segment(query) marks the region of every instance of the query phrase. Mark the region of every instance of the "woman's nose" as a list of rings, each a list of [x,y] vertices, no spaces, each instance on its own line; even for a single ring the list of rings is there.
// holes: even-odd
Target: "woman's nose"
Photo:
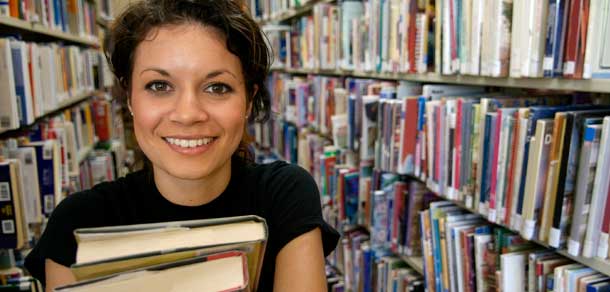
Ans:
[[[174,107],[170,115],[170,119],[171,121],[186,125],[204,121],[208,119],[208,115],[207,110],[202,101],[195,90],[188,90],[179,94],[175,102]]]

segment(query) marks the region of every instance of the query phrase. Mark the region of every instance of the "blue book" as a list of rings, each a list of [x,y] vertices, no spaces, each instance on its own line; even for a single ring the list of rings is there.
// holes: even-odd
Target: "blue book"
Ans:
[[[567,0],[549,0],[547,26],[545,42],[545,51],[543,69],[544,77],[550,77],[563,76],[563,56],[565,37],[567,30],[566,24],[567,22],[567,13],[566,4]]]
[[[363,268],[362,266],[363,271],[362,275],[363,281],[363,292],[373,292],[372,277],[373,279],[372,272],[373,252],[370,248],[366,247],[362,249],[363,264]]]
[[[60,196],[60,192],[61,184],[56,184],[59,180],[57,177],[60,173],[56,166],[55,158],[56,160],[55,151],[57,146],[55,141],[51,140],[46,141],[32,142],[27,145],[35,148],[37,161],[40,192],[41,197],[40,200],[43,215],[48,216],[52,213],[57,203],[56,198]]]
[[[357,97],[351,93],[348,98],[347,116],[348,120],[347,134],[348,136],[348,149],[353,151],[357,149],[357,144],[356,144],[359,139],[356,135],[356,116],[358,107],[357,106]]]
[[[349,173],[344,176],[344,188],[345,210],[345,214],[349,225],[356,225],[357,223],[358,212],[359,190],[359,174],[356,172],[352,173]]]
[[[13,73],[15,85],[15,93],[17,97],[17,102],[18,114],[20,122],[20,125],[24,126],[28,124],[27,117],[26,87],[26,83],[24,82],[29,82],[29,80],[25,80],[23,71],[25,64],[23,64],[22,53],[21,46],[11,41],[11,52],[13,67]]]
[[[1,224],[0,233],[0,248],[7,249],[14,249],[19,247],[17,231],[17,212],[20,212],[15,209],[19,207],[15,203],[15,187],[11,179],[11,172],[15,171],[8,161],[0,162],[0,220]]]
[[[485,123],[484,140],[482,152],[482,165],[481,165],[483,173],[480,184],[479,206],[483,206],[487,200],[488,195],[490,190],[491,168],[490,164],[492,160],[494,147],[493,140],[494,135],[493,132],[493,128],[495,128],[494,116],[498,115],[495,113],[487,113],[485,117]]]
[[[588,284],[586,290],[588,292],[610,292],[610,281],[605,281],[607,282],[596,283]]]

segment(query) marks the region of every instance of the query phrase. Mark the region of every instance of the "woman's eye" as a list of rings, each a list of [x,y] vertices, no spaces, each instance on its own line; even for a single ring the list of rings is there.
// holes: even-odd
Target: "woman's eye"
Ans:
[[[223,94],[227,93],[231,91],[231,88],[227,85],[219,83],[215,83],[217,84],[213,84],[207,87],[205,91],[214,94]]]
[[[170,85],[165,82],[157,81],[155,81],[148,84],[147,84],[146,88],[151,91],[160,93],[170,91],[171,89]]]

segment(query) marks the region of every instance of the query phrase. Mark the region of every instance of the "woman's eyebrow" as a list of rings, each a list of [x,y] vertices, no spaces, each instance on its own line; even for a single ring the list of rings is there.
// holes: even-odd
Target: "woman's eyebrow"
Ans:
[[[141,76],[144,72],[149,71],[153,71],[158,73],[162,75],[167,77],[171,76],[170,73],[162,69],[158,68],[147,68],[143,70],[142,70],[140,74]]]
[[[206,79],[210,79],[223,74],[224,73],[226,73],[232,76],[234,77],[232,78],[238,79],[236,75],[230,71],[225,69],[220,69],[222,70],[216,70],[212,71],[206,75]]]

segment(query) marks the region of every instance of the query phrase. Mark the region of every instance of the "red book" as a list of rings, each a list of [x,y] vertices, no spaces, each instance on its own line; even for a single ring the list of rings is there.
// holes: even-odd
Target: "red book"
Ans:
[[[518,150],[517,143],[519,128],[519,113],[517,110],[514,115],[515,121],[513,127],[513,138],[511,146],[511,156],[509,156],[513,158],[508,161],[508,169],[507,173],[506,182],[507,190],[505,194],[506,201],[505,216],[504,221],[507,226],[510,226],[511,211],[512,205],[512,194],[514,186],[513,183],[515,164],[517,152]]]
[[[409,13],[408,36],[408,51],[409,73],[417,73],[416,54],[415,55],[416,47],[416,35],[417,29],[416,25],[417,11],[418,10],[417,5],[417,1],[411,0],[409,6]]]
[[[577,45],[576,63],[576,67],[574,75],[574,78],[582,79],[583,75],[584,67],[584,61],[586,48],[587,38],[588,25],[589,21],[589,14],[590,0],[583,0],[582,7],[580,15],[579,34]]]
[[[403,102],[403,112],[405,116],[403,120],[402,147],[402,151],[400,155],[401,161],[400,160],[401,167],[406,173],[413,172],[413,168],[415,156],[417,136],[418,103],[418,98],[406,98]],[[412,166],[407,167],[408,163]]]
[[[435,145],[434,146],[434,174],[433,181],[440,184],[441,174],[441,146],[440,139],[444,133],[441,130],[441,105],[434,108],[434,113],[436,120],[436,128],[434,130],[436,137],[434,141]]]
[[[110,140],[111,117],[110,116],[110,105],[108,102],[101,100],[97,100],[93,102],[94,114],[94,119],[95,131],[100,141],[106,141]]]
[[[32,50],[32,46],[33,45],[29,44],[27,46],[28,62],[29,80],[31,91],[33,110],[33,111],[36,116],[36,113],[42,114],[41,109],[37,109],[37,104],[35,98],[36,95],[34,83],[34,77],[33,66],[35,61],[33,59]]]
[[[565,45],[564,66],[563,71],[564,77],[569,78],[574,78],[575,76],[577,55],[578,49],[578,45],[581,21],[580,22],[581,14],[581,8],[583,0],[571,0],[570,3],[567,22],[566,20],[567,32],[565,41]]]
[[[452,178],[453,185],[452,187],[457,191],[459,191],[461,187],[460,183],[461,171],[460,173],[462,154],[462,131],[463,99],[459,98],[457,101],[456,119],[454,143],[454,151],[455,155],[453,159],[454,167],[453,172],[453,180]]]
[[[394,204],[392,217],[392,221],[391,240],[391,249],[394,253],[398,253],[399,241],[398,243],[399,233],[405,228],[401,228],[400,219],[401,215],[404,214],[405,202],[405,194],[407,190],[407,185],[404,181],[399,181],[394,184]]]
[[[610,188],[608,188],[608,197],[606,200],[606,204],[605,206],[604,213],[601,230],[602,232],[607,234],[610,233]]]

